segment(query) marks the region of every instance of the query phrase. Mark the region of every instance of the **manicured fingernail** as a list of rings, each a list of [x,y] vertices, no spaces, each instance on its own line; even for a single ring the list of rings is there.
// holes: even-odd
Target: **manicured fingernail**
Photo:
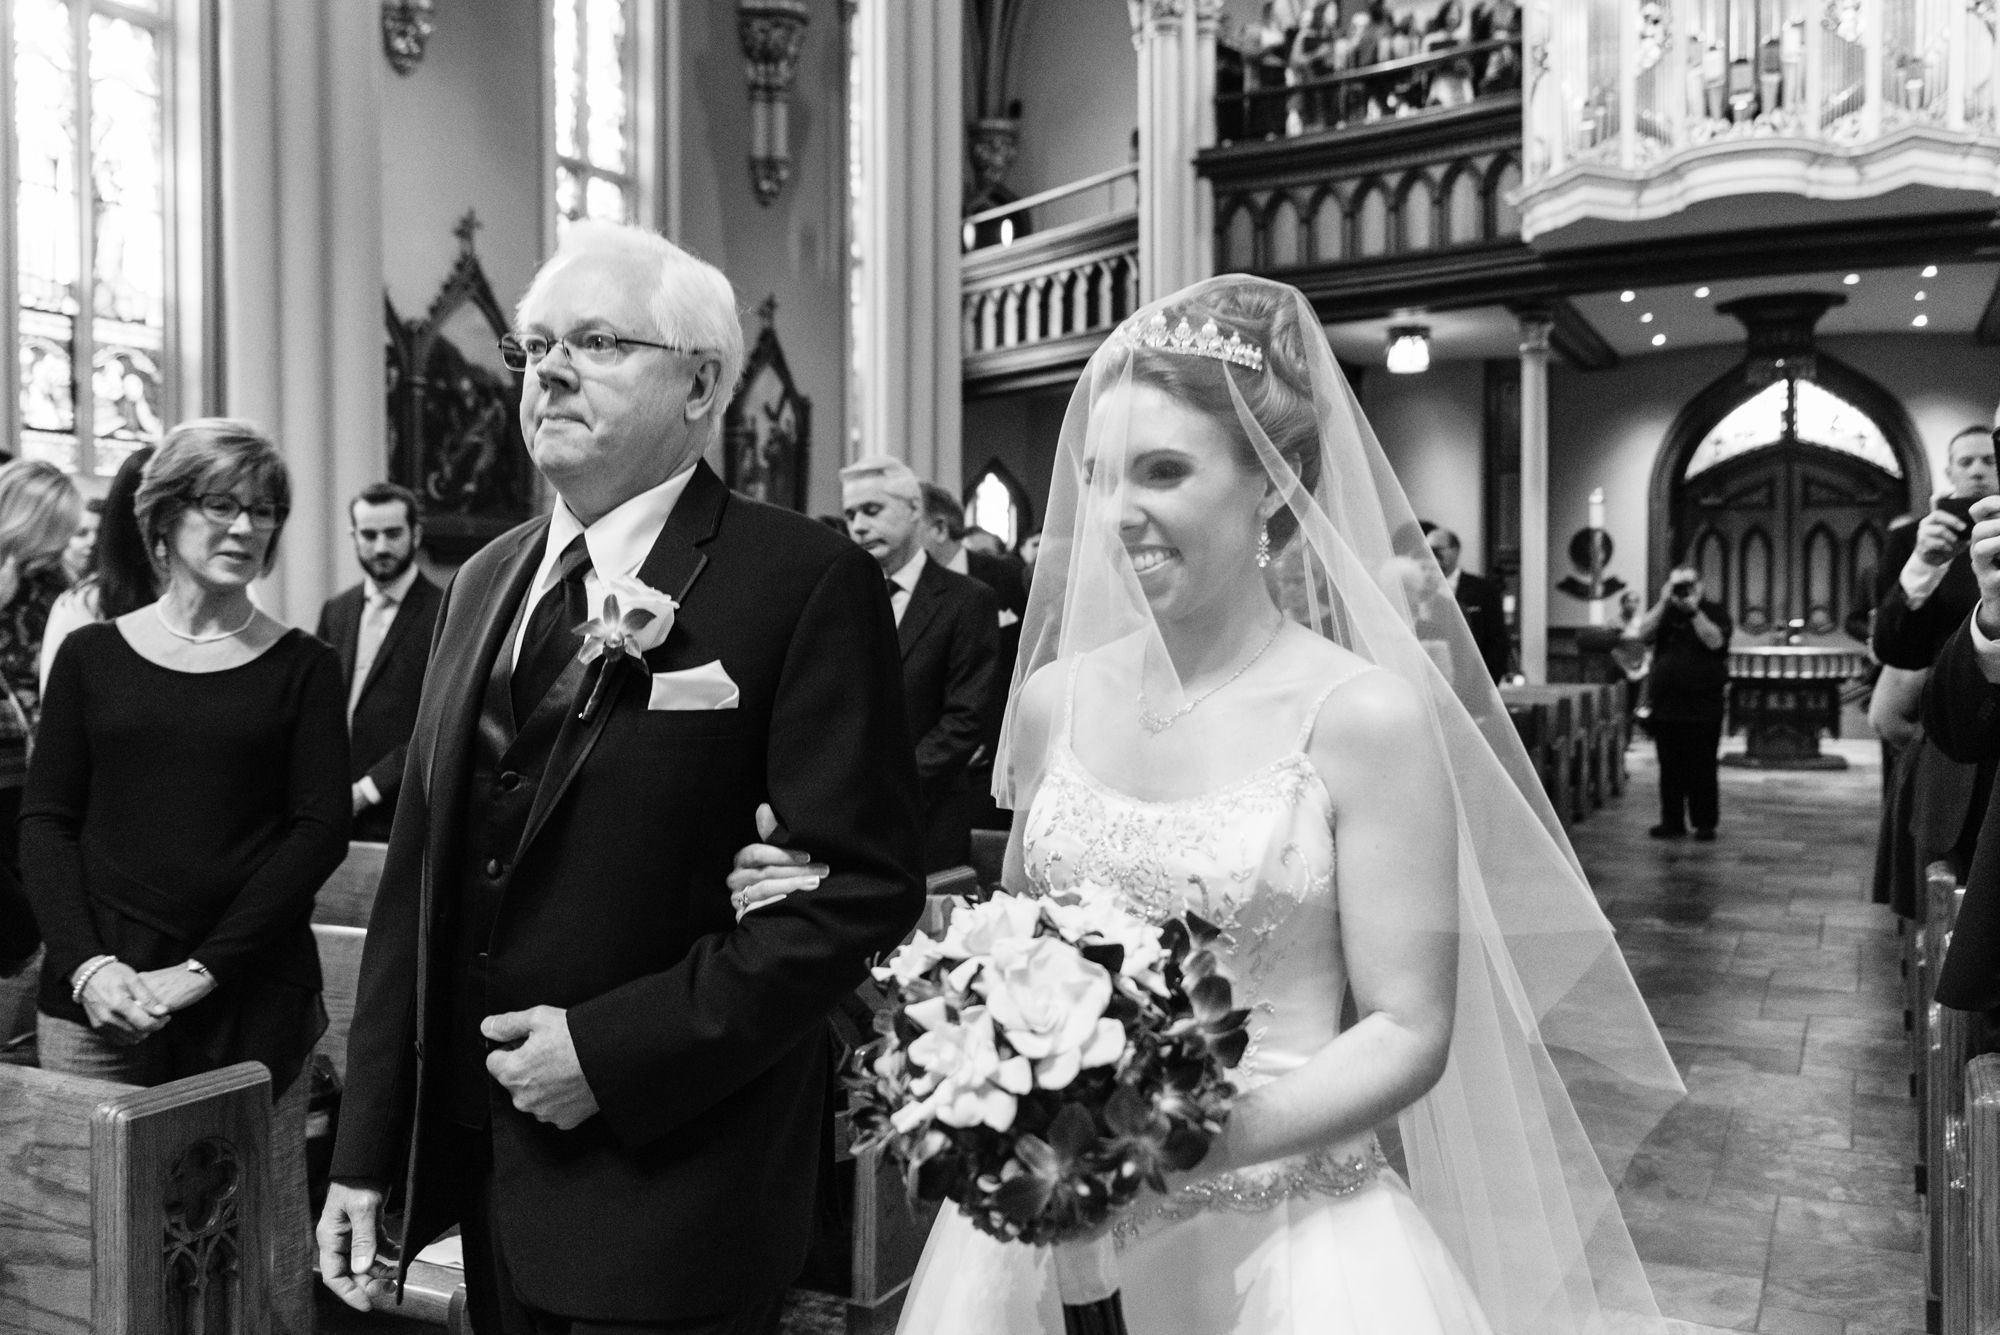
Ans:
[[[795,851],[791,853],[791,860],[796,864],[805,865],[811,861],[811,855],[804,851]]]

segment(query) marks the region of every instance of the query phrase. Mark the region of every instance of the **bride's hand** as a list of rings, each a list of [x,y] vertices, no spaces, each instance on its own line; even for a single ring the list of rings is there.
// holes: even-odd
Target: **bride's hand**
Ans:
[[[824,864],[813,862],[807,852],[786,849],[768,841],[747,845],[735,854],[734,868],[727,878],[738,922],[749,913],[792,894],[812,891],[831,870]],[[761,840],[769,841],[779,837],[779,825],[770,804],[760,804],[756,814],[756,827]]]

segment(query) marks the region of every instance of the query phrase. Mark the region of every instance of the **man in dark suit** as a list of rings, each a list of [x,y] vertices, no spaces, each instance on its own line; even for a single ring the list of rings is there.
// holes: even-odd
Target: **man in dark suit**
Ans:
[[[1506,672],[1510,650],[1510,638],[1500,585],[1465,570],[1460,565],[1462,549],[1458,536],[1449,529],[1433,525],[1426,525],[1426,538],[1445,580],[1469,625],[1472,636],[1491,679],[1497,683]]]
[[[989,735],[995,675],[999,670],[999,602],[985,583],[950,571],[928,557],[923,545],[924,518],[922,485],[906,464],[887,456],[858,462],[841,470],[844,509],[853,539],[875,558],[887,580],[898,628],[909,733],[914,742],[924,833],[924,870],[933,871],[969,862],[974,803],[968,768]]]
[[[1979,595],[1966,540],[1970,524],[1963,518],[1964,506],[2000,490],[2000,470],[1996,470],[1994,432],[1981,425],[1961,430],[1949,444],[1945,473],[1952,490],[1916,524],[1892,528],[1882,564],[1890,582],[1878,605],[1872,642],[1876,655],[1886,666],[1915,671],[1930,667],[1946,641],[1965,620]]]
[[[422,532],[418,499],[408,488],[380,481],[364,489],[350,505],[351,535],[365,579],[325,603],[316,634],[339,652],[347,689],[354,818],[352,838],[385,843],[390,834],[410,736],[414,725],[442,592],[415,567]]]
[[[1028,573],[1023,561],[1011,556],[994,556],[972,550],[966,543],[967,529],[963,505],[947,489],[926,481],[923,485],[924,534],[923,544],[927,559],[954,573],[968,576],[985,584],[998,600],[998,660],[992,676],[982,746],[967,769],[966,784],[971,828],[1008,830],[1012,814],[999,809],[992,798],[993,766],[1018,653],[1028,594]]]
[[[639,228],[579,221],[531,284],[503,353],[524,375],[521,424],[536,465],[559,497],[553,513],[498,538],[462,567],[446,596],[360,974],[333,1181],[319,1228],[321,1274],[349,1305],[366,1308],[392,1286],[374,1267],[386,1199],[402,1197],[402,1264],[454,1222],[462,1224],[470,1314],[481,1335],[658,1331],[767,1335],[808,1250],[822,1128],[829,1012],[866,977],[867,960],[902,940],[922,909],[915,785],[888,592],[869,556],[810,519],[734,496],[702,461],[744,357],[733,291],[721,273]],[[761,803],[831,869],[818,886],[736,919],[726,880],[736,848],[756,841]]]

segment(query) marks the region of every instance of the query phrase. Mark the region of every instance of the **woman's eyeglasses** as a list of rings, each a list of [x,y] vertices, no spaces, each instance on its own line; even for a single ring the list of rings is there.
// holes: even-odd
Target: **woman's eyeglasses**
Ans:
[[[647,347],[676,352],[691,352],[695,350],[676,345],[620,336],[601,330],[574,332],[557,340],[541,334],[507,334],[497,342],[504,364],[513,371],[526,371],[551,354],[558,345],[565,348],[574,362],[600,367],[610,366],[622,360],[626,345]]]
[[[195,503],[205,518],[222,527],[233,525],[239,516],[248,513],[253,530],[263,532],[273,531],[285,520],[289,512],[288,507],[270,502],[257,502],[247,506],[228,493],[209,493],[195,497]]]

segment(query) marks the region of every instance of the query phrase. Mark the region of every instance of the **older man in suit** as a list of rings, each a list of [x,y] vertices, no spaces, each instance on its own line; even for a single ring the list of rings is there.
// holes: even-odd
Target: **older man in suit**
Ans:
[[[985,583],[947,570],[924,551],[923,485],[906,464],[883,456],[858,462],[841,471],[844,510],[853,539],[875,558],[886,577],[898,627],[909,732],[914,744],[922,807],[926,871],[967,863],[974,810],[968,768],[988,737],[994,677],[999,669],[999,601]]]
[[[447,592],[360,975],[332,1185],[319,1228],[322,1275],[349,1304],[366,1309],[389,1285],[375,1270],[383,1209],[393,1191],[404,1201],[402,1264],[454,1222],[462,1224],[471,1320],[482,1335],[602,1332],[767,1335],[807,1254],[823,1125],[828,1015],[922,911],[915,787],[888,591],[870,557],[811,519],[734,496],[703,462],[744,357],[734,292],[721,273],[648,231],[577,221],[523,298],[502,356],[523,374],[522,432],[557,504],[474,555]],[[726,881],[736,848],[755,842],[764,804],[829,870],[811,894],[792,894],[738,920]]]
[[[1502,591],[1498,583],[1467,571],[1461,566],[1462,545],[1456,533],[1447,528],[1426,524],[1425,536],[1446,583],[1465,618],[1489,676],[1497,683],[1506,672],[1511,647],[1511,639],[1504,608]]]
[[[339,652],[347,689],[354,818],[352,838],[386,843],[391,830],[410,736],[413,730],[442,592],[418,570],[414,560],[422,538],[419,502],[414,492],[393,483],[378,482],[364,489],[350,504],[351,535],[364,580],[326,601],[316,634]]]

